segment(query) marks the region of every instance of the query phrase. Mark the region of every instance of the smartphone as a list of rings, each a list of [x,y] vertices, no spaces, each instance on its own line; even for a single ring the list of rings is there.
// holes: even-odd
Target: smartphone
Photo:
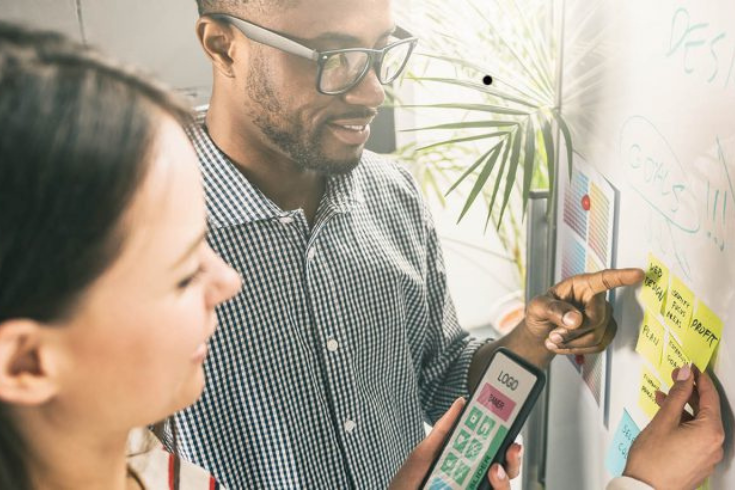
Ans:
[[[493,355],[477,387],[473,392],[443,446],[439,456],[433,463],[420,488],[427,490],[463,490],[490,489],[487,472],[493,463],[504,464],[506,451],[514,441],[533,407],[545,384],[545,376],[543,371],[505,348],[499,348]]]

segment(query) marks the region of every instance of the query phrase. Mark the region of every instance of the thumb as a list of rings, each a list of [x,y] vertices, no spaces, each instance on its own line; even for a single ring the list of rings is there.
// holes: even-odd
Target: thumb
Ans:
[[[678,426],[680,424],[683,411],[693,392],[694,386],[694,378],[692,375],[690,364],[685,364],[679,371],[677,375],[677,380],[662,404],[660,410],[653,419],[659,424],[670,427]]]

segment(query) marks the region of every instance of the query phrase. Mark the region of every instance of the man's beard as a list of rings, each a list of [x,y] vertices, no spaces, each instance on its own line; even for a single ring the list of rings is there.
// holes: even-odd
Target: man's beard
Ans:
[[[303,131],[303,126],[296,120],[290,120],[286,126],[292,128],[288,130],[283,130],[271,119],[270,114],[266,113],[256,117],[254,122],[271,142],[288,155],[289,155],[300,170],[312,170],[327,175],[348,174],[359,164],[360,156],[344,160],[331,159],[325,156],[320,147],[324,132],[327,128],[325,124],[320,124],[313,133],[308,134]]]
[[[347,174],[353,170],[359,163],[361,155],[346,159],[340,160],[328,158],[321,149],[320,144],[327,129],[326,121],[321,123],[312,133],[306,133],[297,113],[290,116],[286,116],[279,99],[268,82],[270,74],[261,53],[257,52],[253,58],[252,65],[248,78],[247,88],[250,102],[257,106],[259,110],[252,110],[254,124],[258,127],[267,139],[291,158],[299,169],[315,171],[327,175]]]

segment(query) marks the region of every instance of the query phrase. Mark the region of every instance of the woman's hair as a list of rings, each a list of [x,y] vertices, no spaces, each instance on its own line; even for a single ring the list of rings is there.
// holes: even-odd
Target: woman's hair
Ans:
[[[52,324],[68,317],[85,290],[120,254],[125,233],[121,219],[145,176],[163,115],[170,115],[184,125],[189,121],[188,109],[164,89],[144,78],[103,58],[96,52],[59,34],[35,31],[0,22],[0,323],[13,318],[24,318]],[[0,403],[0,488],[30,490],[30,479],[25,463],[24,445],[8,414],[8,407]]]

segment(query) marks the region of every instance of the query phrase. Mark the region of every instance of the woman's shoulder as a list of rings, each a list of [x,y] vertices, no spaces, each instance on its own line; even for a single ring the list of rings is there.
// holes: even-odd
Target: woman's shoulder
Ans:
[[[134,451],[128,459],[128,464],[131,471],[140,482],[146,490],[174,490],[176,457],[156,441],[156,443],[148,444],[146,450]],[[220,485],[208,471],[179,457],[179,490],[226,490],[224,486]]]
[[[138,455],[129,458],[129,465],[131,469],[143,485],[146,490],[173,490],[175,474],[175,456],[163,448],[159,447]],[[179,458],[179,490],[226,490],[214,478],[210,473],[198,466]]]

